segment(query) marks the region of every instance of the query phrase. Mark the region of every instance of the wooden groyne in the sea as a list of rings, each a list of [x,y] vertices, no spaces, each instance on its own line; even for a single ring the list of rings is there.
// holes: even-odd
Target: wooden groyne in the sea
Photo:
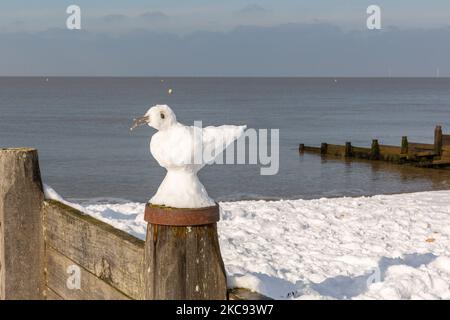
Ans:
[[[415,142],[410,142],[406,136],[402,137],[401,146],[384,145],[380,144],[378,140],[374,139],[370,148],[353,146],[351,142],[346,142],[345,145],[341,145],[322,143],[320,147],[307,146],[303,144],[299,144],[299,153],[309,152],[339,157],[386,161],[401,164],[407,164],[429,168],[450,168],[450,135],[443,135],[441,126],[436,126],[434,136],[434,144],[427,144]]]

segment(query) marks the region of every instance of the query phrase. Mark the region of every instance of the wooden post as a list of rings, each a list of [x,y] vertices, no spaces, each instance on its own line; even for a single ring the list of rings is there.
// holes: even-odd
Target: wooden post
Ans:
[[[327,143],[322,143],[321,146],[321,154],[323,155],[327,154],[328,150],[328,146]]]
[[[401,154],[408,154],[408,140],[407,136],[403,136],[402,138],[401,147]]]
[[[148,223],[145,247],[144,268],[144,277],[145,281],[144,296],[146,300],[190,300],[194,299],[201,300],[227,300],[227,286],[225,270],[220,251],[216,223],[219,218],[219,206],[199,209],[179,209],[155,206],[148,203],[146,207],[145,219]]]
[[[0,299],[17,300],[44,299],[44,256],[43,219],[41,213],[41,208],[43,201],[43,193],[39,167],[37,151],[33,149],[0,149]]]
[[[304,153],[305,146],[303,143],[299,145],[299,151],[300,153]]]
[[[378,160],[380,157],[380,151],[379,144],[377,139],[374,139],[372,142],[370,158],[372,159],[370,160]]]
[[[351,142],[346,142],[345,145],[345,157],[351,157],[352,155],[352,147]]]
[[[442,153],[442,130],[441,126],[436,126],[434,136],[434,150],[436,154],[436,155],[440,156]]]

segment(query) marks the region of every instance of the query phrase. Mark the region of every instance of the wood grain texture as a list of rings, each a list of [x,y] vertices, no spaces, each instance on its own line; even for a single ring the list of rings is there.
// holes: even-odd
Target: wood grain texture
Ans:
[[[403,136],[402,138],[401,145],[401,154],[407,154],[408,152],[408,140],[407,136]]]
[[[412,154],[419,152],[426,151],[433,151],[434,153],[434,144],[428,144],[412,142],[409,142],[408,145],[409,153],[413,153]]]
[[[345,146],[338,145],[332,144],[327,144],[327,150],[326,154],[334,156],[345,156]]]
[[[45,201],[44,206],[46,237],[47,246],[51,247],[102,280],[126,295],[134,299],[143,299],[143,270],[144,242],[132,236],[109,225],[56,201]]]
[[[440,156],[442,151],[443,141],[442,127],[440,126],[436,126],[434,136],[434,151],[436,155]]]
[[[25,299],[29,300],[44,299],[44,244],[41,208],[43,200],[43,194],[37,153],[35,149],[24,149],[0,149],[0,299]]]
[[[346,142],[345,145],[345,157],[351,157],[352,155],[352,146],[351,142]]]
[[[364,159],[368,159],[370,155],[371,150],[370,148],[358,147],[352,146],[352,153],[353,157],[358,158]]]
[[[45,289],[46,295],[46,300],[65,300],[50,288],[46,287]]]
[[[302,147],[303,152],[318,153],[322,152],[320,147],[316,147],[303,145],[303,149]]]
[[[401,154],[402,148],[397,146],[385,145],[379,145],[380,153],[383,154],[388,154],[397,155]]]
[[[450,135],[442,135],[442,145],[445,146],[450,146]]]
[[[225,300],[227,296],[226,277],[218,240],[216,224],[194,227],[177,227],[153,225],[149,224],[147,230],[147,238],[145,252],[145,298],[150,300],[157,299],[184,299]]]
[[[130,298],[82,267],[78,265],[73,261],[51,248],[48,248],[46,254],[47,275],[48,273],[47,284],[48,288],[63,300],[128,300]],[[76,283],[72,280],[74,276],[79,277],[79,289],[72,284]],[[77,269],[70,269],[75,267]],[[67,283],[69,280],[69,286]]]

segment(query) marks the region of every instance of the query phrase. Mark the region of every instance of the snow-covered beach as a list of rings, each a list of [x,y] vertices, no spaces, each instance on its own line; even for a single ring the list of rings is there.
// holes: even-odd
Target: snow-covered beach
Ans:
[[[276,299],[450,299],[450,190],[353,198],[327,198],[308,200],[221,202],[221,220],[218,225],[221,248],[230,287],[245,287]],[[145,237],[146,224],[143,219],[144,204],[121,201],[91,201],[80,204],[69,203],[84,212],[142,239]],[[46,197],[62,200],[51,188],[46,187]]]

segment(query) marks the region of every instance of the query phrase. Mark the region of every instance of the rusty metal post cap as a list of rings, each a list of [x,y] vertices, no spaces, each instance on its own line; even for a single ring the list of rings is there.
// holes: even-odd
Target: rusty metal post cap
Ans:
[[[144,220],[150,224],[170,226],[197,226],[211,224],[218,222],[220,219],[220,211],[218,205],[202,208],[174,208],[155,205],[147,203],[145,210]]]

